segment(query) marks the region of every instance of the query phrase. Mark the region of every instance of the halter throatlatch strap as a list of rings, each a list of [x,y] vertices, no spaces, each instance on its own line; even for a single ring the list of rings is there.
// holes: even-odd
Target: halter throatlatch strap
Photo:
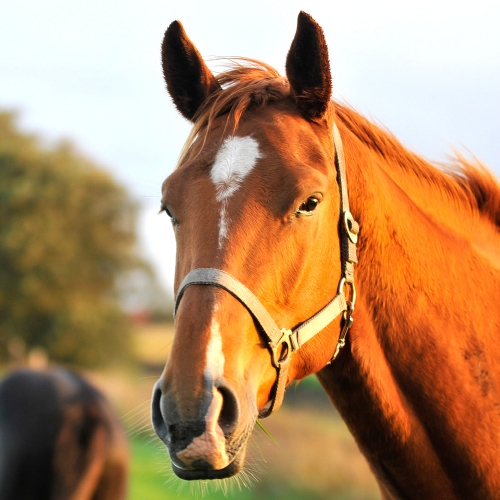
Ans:
[[[292,355],[296,350],[331,323],[336,318],[344,312],[343,324],[334,354],[330,362],[334,360],[345,343],[345,338],[352,323],[352,315],[356,296],[354,284],[354,265],[357,261],[356,254],[356,244],[359,227],[350,213],[348,197],[344,155],[340,135],[336,125],[334,125],[333,136],[336,152],[336,166],[341,196],[340,236],[342,272],[337,294],[332,300],[312,317],[293,329],[279,328],[264,306],[251,290],[233,276],[222,270],[210,268],[197,268],[188,273],[180,285],[174,304],[174,318],[186,288],[193,285],[207,285],[222,288],[235,297],[250,313],[259,327],[260,333],[266,337],[271,355],[272,364],[277,369],[277,377],[272,392],[270,402],[260,414],[259,418],[265,418],[281,406],[286,388],[288,370]],[[346,285],[350,287],[349,301],[346,297],[345,289]]]

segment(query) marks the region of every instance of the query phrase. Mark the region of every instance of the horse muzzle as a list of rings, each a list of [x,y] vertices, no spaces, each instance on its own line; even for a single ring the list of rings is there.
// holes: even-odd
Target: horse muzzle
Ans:
[[[152,421],[155,432],[166,445],[170,456],[174,473],[179,477],[186,480],[227,478],[238,473],[243,465],[247,440],[253,427],[254,418],[251,425],[241,428],[239,403],[233,389],[226,383],[215,384],[201,396],[188,398],[183,401],[189,401],[183,405],[179,403],[179,398],[170,391],[161,391],[165,383],[161,378],[154,387],[152,401]]]

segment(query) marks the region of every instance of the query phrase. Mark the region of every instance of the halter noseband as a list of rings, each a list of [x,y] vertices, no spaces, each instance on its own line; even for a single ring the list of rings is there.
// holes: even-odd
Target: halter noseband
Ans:
[[[259,325],[263,336],[267,339],[273,365],[277,371],[277,376],[272,393],[272,399],[258,417],[265,418],[282,405],[287,381],[287,376],[292,354],[344,312],[343,323],[334,354],[329,362],[330,363],[336,358],[340,350],[345,344],[345,339],[353,321],[352,315],[356,298],[354,279],[354,266],[357,262],[356,247],[359,227],[349,210],[346,170],[342,141],[337,127],[334,123],[333,136],[336,153],[335,163],[337,171],[337,179],[340,190],[341,207],[340,218],[340,240],[342,273],[336,297],[313,316],[292,330],[278,327],[273,319],[254,293],[234,277],[222,270],[210,268],[198,268],[189,272],[180,285],[174,305],[174,317],[186,288],[192,285],[209,285],[221,288],[229,292],[244,305]],[[344,291],[346,286],[351,287],[350,300],[346,300],[346,295]]]

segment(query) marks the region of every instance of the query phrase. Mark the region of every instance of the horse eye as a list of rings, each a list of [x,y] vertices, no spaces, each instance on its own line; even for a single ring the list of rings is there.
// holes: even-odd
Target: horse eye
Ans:
[[[162,203],[161,205],[160,212],[165,212],[167,215],[171,220],[172,224],[177,224],[177,222],[175,218],[170,211],[166,205]]]
[[[298,212],[303,214],[312,215],[312,214],[316,209],[319,203],[319,200],[315,197],[309,197],[305,202],[300,205]]]
[[[169,218],[173,218],[172,214],[171,213],[166,205],[162,203],[159,212],[165,212]]]

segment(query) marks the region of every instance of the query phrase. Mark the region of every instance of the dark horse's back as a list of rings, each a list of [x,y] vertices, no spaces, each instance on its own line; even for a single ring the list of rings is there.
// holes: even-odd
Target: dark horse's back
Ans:
[[[128,448],[125,432],[107,400],[93,387],[81,377],[70,371],[58,368],[39,371],[24,369],[12,372],[0,384],[0,500],[125,500],[128,463]]]

